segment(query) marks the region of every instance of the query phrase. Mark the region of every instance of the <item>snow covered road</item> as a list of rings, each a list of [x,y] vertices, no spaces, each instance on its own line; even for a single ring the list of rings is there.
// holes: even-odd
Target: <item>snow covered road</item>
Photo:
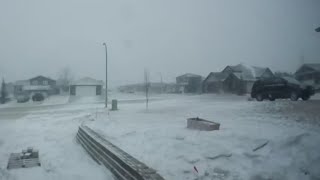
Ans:
[[[75,140],[75,136],[79,126],[83,121],[88,119],[89,115],[104,106],[99,104],[77,105],[71,105],[38,106],[26,107],[13,107],[0,109],[0,180],[18,180],[27,179],[38,180],[49,179],[55,180],[61,179],[76,180],[99,179],[104,180],[108,179],[113,180],[112,175],[102,166],[97,165]],[[8,170],[6,169],[7,163],[10,153],[20,151],[31,146],[39,150],[40,154],[40,159],[42,166],[33,168]]]

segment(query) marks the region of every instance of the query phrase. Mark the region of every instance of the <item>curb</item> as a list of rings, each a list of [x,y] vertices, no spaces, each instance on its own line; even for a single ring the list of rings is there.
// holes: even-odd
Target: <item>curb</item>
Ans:
[[[103,165],[107,168],[112,172],[116,179],[121,180],[164,180],[164,178],[159,175],[154,169],[150,168],[130,155],[108,141],[100,135],[88,127],[81,125],[79,128],[76,138],[77,140],[87,152],[98,164]]]

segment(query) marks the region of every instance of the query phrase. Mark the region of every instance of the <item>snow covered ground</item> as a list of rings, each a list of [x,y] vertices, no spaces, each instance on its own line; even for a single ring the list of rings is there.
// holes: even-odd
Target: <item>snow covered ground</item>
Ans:
[[[170,97],[157,101],[150,102],[148,111],[145,110],[145,104],[141,102],[126,104],[119,103],[119,111],[102,112],[90,115],[95,121],[85,122],[89,126],[105,136],[110,141],[159,172],[165,179],[172,180],[203,179],[241,179],[245,180],[284,179],[320,179],[320,173],[320,103],[319,96],[313,97],[314,100],[293,102],[286,100],[278,100],[274,102],[267,101],[261,102],[247,101],[247,97],[219,95],[196,95],[192,96],[180,95],[170,95]],[[187,119],[191,117],[199,117],[221,123],[221,130],[208,132],[186,129]],[[252,150],[266,143],[264,147],[256,151]],[[198,173],[193,169],[197,167]]]
[[[247,101],[247,97],[241,96],[213,95],[152,95],[148,111],[145,110],[144,98],[143,94],[110,94],[110,99],[119,99],[119,111],[105,111],[102,99],[93,100],[79,99],[72,101],[52,101],[39,105],[35,104],[23,105],[18,104],[0,108],[0,179],[8,180],[33,179],[112,179],[111,174],[104,167],[97,165],[75,140],[75,136],[79,125],[84,122],[103,135],[109,140],[135,157],[158,171],[165,179],[172,180],[203,179],[255,179],[259,180],[270,179],[319,179],[320,159],[320,96],[315,96],[312,100],[305,102],[301,101],[295,102],[284,100],[258,102],[254,101]],[[27,169],[5,170],[10,153],[18,152],[30,146],[40,149],[40,160],[43,166]],[[199,117],[221,123],[221,130],[208,132],[186,129],[187,119],[191,117]],[[254,152],[253,149],[268,142],[266,146]],[[198,173],[194,170],[194,166],[198,169]]]
[[[101,104],[91,104],[83,105],[67,104],[68,105],[34,106],[2,108],[0,111],[0,180],[42,180],[46,179],[51,180],[58,180],[62,179],[75,180],[102,179],[100,180],[113,179],[112,174],[102,166],[97,165],[84,150],[75,140],[75,138],[79,125],[98,109],[104,106]],[[39,150],[40,154],[41,167],[36,167],[32,168],[7,170],[6,167],[10,153],[18,152],[31,146]]]

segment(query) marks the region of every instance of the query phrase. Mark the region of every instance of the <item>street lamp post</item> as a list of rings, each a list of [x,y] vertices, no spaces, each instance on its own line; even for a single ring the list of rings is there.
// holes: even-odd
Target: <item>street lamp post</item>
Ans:
[[[105,106],[107,109],[108,104],[107,106],[108,102],[108,73],[107,72],[108,72],[107,57],[107,47],[106,43],[103,43],[103,44],[105,47],[106,59],[106,84],[105,89],[106,87],[105,94]]]

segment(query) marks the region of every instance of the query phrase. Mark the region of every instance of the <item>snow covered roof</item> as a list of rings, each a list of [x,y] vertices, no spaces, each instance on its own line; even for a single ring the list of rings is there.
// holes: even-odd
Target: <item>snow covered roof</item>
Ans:
[[[103,85],[103,81],[94,79],[89,77],[85,77],[83,78],[78,80],[71,83],[71,85],[93,85],[91,86],[96,85]]]

